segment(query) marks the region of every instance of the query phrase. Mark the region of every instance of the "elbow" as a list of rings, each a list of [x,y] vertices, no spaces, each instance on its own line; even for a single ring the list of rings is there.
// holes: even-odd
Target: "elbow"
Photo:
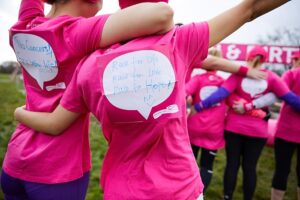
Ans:
[[[206,70],[215,70],[216,66],[216,58],[210,55],[208,55],[206,59],[202,62],[201,67],[202,68]]]
[[[158,9],[156,9],[160,11],[158,15],[159,16],[160,16],[159,20],[160,28],[160,33],[164,33],[172,29],[174,25],[173,20],[174,12],[172,8],[166,3],[162,2],[158,3],[157,2]]]
[[[242,11],[243,17],[246,21],[247,22],[249,22],[253,20],[258,17],[259,1],[253,0],[255,1],[244,1],[240,4],[242,8],[243,12]]]
[[[251,7],[252,8],[248,10],[248,22],[250,22],[257,18],[259,15],[255,5],[254,5]]]

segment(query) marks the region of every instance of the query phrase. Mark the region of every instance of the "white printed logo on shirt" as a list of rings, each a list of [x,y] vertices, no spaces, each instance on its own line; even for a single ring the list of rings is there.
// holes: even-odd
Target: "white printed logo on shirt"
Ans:
[[[246,78],[244,78],[241,85],[243,91],[249,94],[252,98],[256,98],[257,97],[261,94],[267,89],[268,85],[267,81],[265,80],[257,80]]]
[[[44,82],[52,80],[55,78],[58,72],[57,61],[54,54],[52,48],[49,43],[42,38],[38,36],[30,34],[24,34],[20,33],[13,36],[13,45],[17,59],[22,65],[25,69],[37,82],[41,89],[43,90]]]
[[[125,110],[136,110],[147,120],[152,108],[153,107],[165,101],[171,94],[174,88],[176,80],[174,70],[172,65],[168,58],[163,54],[157,51],[151,50],[141,50],[133,52],[127,53],[117,57],[110,61],[106,67],[103,76],[103,85],[105,94],[110,103],[118,108]],[[178,108],[177,105],[173,105],[160,112],[155,114],[154,119],[164,114],[178,112]]]

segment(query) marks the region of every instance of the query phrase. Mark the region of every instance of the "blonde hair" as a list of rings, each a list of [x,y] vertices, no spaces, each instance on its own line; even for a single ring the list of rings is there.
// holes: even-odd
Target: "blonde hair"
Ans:
[[[257,66],[263,63],[262,61],[262,57],[264,57],[260,55],[257,55],[253,58],[252,63],[252,68],[256,68]]]
[[[210,47],[212,48],[209,48],[208,53],[209,55],[221,58],[222,56],[223,58],[222,53],[219,49],[218,49],[214,47]]]

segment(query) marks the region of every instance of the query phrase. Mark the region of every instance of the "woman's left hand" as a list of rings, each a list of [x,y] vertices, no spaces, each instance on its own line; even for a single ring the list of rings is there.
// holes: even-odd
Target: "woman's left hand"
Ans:
[[[244,114],[245,113],[244,104],[243,102],[239,101],[234,101],[232,107],[234,111],[240,114]]]

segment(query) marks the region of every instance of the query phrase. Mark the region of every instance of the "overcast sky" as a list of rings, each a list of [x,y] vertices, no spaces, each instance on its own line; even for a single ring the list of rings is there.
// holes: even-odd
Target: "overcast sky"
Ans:
[[[256,43],[259,37],[263,37],[264,35],[271,34],[277,29],[284,28],[293,30],[298,29],[300,35],[300,0],[292,0],[292,1],[272,12],[267,14],[252,22],[245,25],[239,30],[223,41],[225,42],[240,43]],[[239,0],[170,0],[170,4],[173,8],[175,12],[175,22],[189,23],[190,22],[197,22],[207,20],[215,16],[225,10],[235,5],[241,1]],[[0,0],[0,18],[1,22],[0,29],[0,63],[9,60],[16,60],[13,52],[8,43],[8,30],[16,21],[20,0]],[[104,0],[104,5],[102,10],[99,14],[115,12],[118,8],[118,0]],[[50,9],[47,5],[46,12]],[[287,43],[286,45],[291,45]]]

